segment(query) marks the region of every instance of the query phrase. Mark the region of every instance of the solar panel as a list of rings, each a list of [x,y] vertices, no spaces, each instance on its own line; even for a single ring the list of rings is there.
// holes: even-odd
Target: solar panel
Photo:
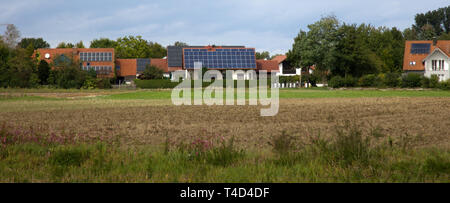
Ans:
[[[194,62],[202,62],[203,66],[212,69],[252,69],[256,68],[255,49],[243,49],[245,48],[237,49],[218,49],[211,51],[205,48],[201,49],[199,48],[193,49],[187,48],[183,50],[184,65],[186,69],[194,69]]]
[[[411,54],[429,54],[430,52],[430,48],[431,44],[429,43],[413,43],[411,46]]]

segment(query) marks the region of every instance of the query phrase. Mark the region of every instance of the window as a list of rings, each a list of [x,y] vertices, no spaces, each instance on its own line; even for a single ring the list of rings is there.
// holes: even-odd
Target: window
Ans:
[[[432,71],[439,71],[444,70],[444,60],[432,60]]]

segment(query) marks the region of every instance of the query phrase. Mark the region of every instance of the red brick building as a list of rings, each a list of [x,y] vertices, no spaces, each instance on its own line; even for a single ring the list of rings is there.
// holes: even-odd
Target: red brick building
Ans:
[[[35,51],[35,56],[40,60],[44,60],[50,64],[54,62],[59,59],[63,60],[67,58],[68,59],[73,60],[80,64],[80,67],[84,70],[93,69],[97,72],[97,76],[101,78],[110,78],[114,77],[115,66],[114,59],[115,61],[114,48],[57,48],[55,49],[39,49]]]

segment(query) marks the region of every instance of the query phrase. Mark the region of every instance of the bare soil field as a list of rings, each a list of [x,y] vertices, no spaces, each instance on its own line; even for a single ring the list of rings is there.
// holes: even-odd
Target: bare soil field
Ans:
[[[119,138],[122,142],[134,145],[150,145],[155,146],[163,144],[168,139],[172,142],[181,142],[188,141],[194,136],[205,134],[212,134],[226,138],[235,137],[237,146],[250,149],[267,149],[272,136],[280,135],[283,131],[305,141],[315,136],[329,137],[335,134],[337,125],[344,125],[346,121],[357,124],[367,131],[376,131],[384,141],[391,139],[397,141],[407,139],[411,146],[418,147],[427,147],[432,146],[448,148],[450,144],[450,98],[388,98],[330,98],[308,99],[281,99],[279,112],[277,116],[271,117],[259,117],[261,106],[172,106],[169,100],[93,100],[59,101],[36,101],[0,102],[0,124],[16,126],[57,133],[68,132],[101,139]]]

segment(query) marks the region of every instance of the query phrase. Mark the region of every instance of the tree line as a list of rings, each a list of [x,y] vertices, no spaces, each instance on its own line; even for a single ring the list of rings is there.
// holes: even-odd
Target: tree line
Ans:
[[[301,30],[294,39],[294,44],[287,54],[289,60],[293,65],[307,69],[314,66],[317,78],[326,81],[335,76],[360,78],[365,75],[372,74],[401,73],[402,71],[405,40],[431,40],[436,39],[449,40],[449,22],[450,6],[425,13],[417,14],[415,18],[415,25],[402,31],[396,28],[376,27],[366,24],[348,24],[344,22],[340,22],[335,16],[327,16],[314,23],[307,26],[308,30]]]

